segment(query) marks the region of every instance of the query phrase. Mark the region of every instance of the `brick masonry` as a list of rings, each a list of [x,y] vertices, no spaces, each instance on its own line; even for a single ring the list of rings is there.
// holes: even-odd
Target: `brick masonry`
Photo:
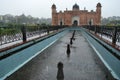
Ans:
[[[52,24],[53,26],[60,25],[66,25],[70,26],[75,25],[77,26],[86,25],[90,24],[90,21],[92,26],[93,25],[100,25],[101,23],[101,7],[102,7],[100,3],[98,3],[96,7],[96,11],[91,10],[90,12],[84,8],[84,10],[80,10],[78,5],[77,4],[73,5],[73,9],[72,10],[68,10],[66,9],[63,13],[62,11],[58,12],[57,13],[56,6],[54,3],[52,6]]]

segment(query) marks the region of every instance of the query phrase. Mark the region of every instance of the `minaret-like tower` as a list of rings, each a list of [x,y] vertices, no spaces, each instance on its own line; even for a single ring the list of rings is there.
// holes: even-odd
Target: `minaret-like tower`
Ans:
[[[54,25],[52,26],[57,25],[57,16],[56,5],[54,3],[51,8],[52,8],[52,25]]]
[[[52,13],[56,13],[56,5],[54,3],[52,6]]]
[[[97,18],[97,22],[99,26],[101,23],[101,7],[102,7],[100,3],[98,3],[96,7]]]

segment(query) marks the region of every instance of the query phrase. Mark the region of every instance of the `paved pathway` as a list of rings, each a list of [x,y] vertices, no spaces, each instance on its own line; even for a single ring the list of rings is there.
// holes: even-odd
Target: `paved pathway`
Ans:
[[[76,32],[75,37],[75,41],[73,41],[73,45],[71,47],[71,53],[69,58],[67,57],[66,52],[67,45],[70,41],[69,39],[71,38],[72,34],[72,32],[70,32],[63,37],[54,44],[48,48],[32,60],[24,66],[9,77],[5,80],[58,80],[56,79],[57,73],[57,64],[59,61],[63,62],[64,66],[63,71],[64,69],[64,80],[106,80],[105,75],[105,73],[101,68],[99,64],[100,63],[97,59],[96,54],[85,39],[80,32]]]

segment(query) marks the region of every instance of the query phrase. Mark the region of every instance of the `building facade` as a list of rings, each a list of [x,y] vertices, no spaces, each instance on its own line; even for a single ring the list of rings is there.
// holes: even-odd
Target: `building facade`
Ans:
[[[98,3],[96,7],[96,11],[91,10],[89,13],[84,7],[84,10],[80,10],[78,5],[77,4],[73,5],[73,6],[72,10],[68,10],[66,9],[63,13],[62,11],[58,12],[57,13],[56,6],[54,3],[52,6],[52,24],[53,26],[60,25],[65,25],[70,26],[74,25],[74,26],[89,25],[87,24],[96,25],[100,25],[101,23],[101,7],[102,7],[100,3]]]

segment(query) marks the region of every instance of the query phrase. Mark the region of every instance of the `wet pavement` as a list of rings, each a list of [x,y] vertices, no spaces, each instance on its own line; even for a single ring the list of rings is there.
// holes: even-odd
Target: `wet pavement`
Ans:
[[[73,30],[72,32],[70,32],[64,36],[51,46],[45,50],[40,54],[25,65],[20,69],[6,79],[7,80],[57,80],[57,72],[58,70],[57,65],[60,60],[63,64],[63,66],[64,80],[106,80],[105,76],[105,72],[102,69],[99,63],[102,63],[98,60],[97,59],[96,54],[92,48],[90,46],[86,40],[82,35],[81,33],[76,31],[75,36],[75,40],[73,40],[73,43],[71,47],[70,45],[70,53],[71,51],[69,58],[66,53],[67,48],[67,44],[71,43],[70,42],[70,38],[72,37]]]

